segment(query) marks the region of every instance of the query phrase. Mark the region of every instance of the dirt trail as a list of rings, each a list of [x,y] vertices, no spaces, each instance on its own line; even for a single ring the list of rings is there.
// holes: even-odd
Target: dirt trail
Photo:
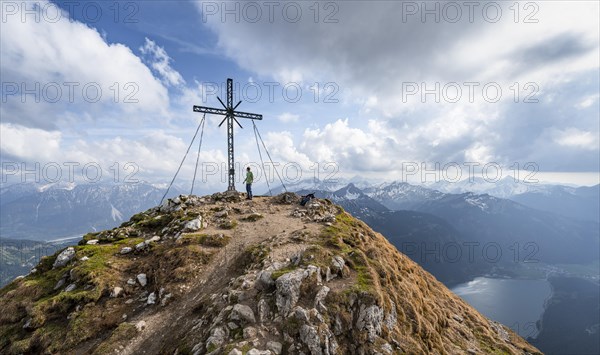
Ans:
[[[214,255],[209,263],[201,271],[200,277],[188,285],[188,292],[157,312],[151,309],[132,319],[133,323],[145,320],[146,328],[120,353],[125,354],[136,354],[157,353],[165,344],[165,339],[179,339],[194,326],[194,317],[188,317],[191,311],[196,307],[203,296],[213,294],[226,287],[232,278],[239,276],[235,272],[234,262],[247,247],[258,244],[273,237],[276,245],[285,244],[274,249],[270,256],[273,260],[282,261],[301,249],[299,245],[287,244],[291,233],[298,230],[305,230],[311,233],[316,233],[322,228],[321,224],[303,221],[299,218],[293,217],[289,215],[298,205],[282,205],[272,204],[270,198],[255,197],[252,201],[246,201],[238,203],[227,203],[228,208],[236,207],[245,212],[253,211],[261,214],[265,217],[255,222],[239,221],[238,226],[230,232],[210,226],[201,232],[209,234],[220,233],[232,236],[231,241]],[[241,215],[233,215],[234,219],[238,220],[250,213],[245,213]],[[212,205],[204,205],[203,208],[210,208]]]

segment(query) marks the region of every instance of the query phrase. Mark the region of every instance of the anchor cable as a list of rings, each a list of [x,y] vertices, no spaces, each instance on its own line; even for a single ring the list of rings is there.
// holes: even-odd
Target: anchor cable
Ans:
[[[161,200],[160,204],[161,206],[163,202],[174,182],[190,150],[201,126],[204,120],[204,118],[203,118],[197,128],[191,142],[190,143],[184,156],[176,172],[167,189]]]

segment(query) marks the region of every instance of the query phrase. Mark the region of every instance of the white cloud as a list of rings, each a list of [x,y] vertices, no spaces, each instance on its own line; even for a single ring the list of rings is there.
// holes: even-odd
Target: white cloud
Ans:
[[[62,134],[58,131],[47,131],[35,128],[30,128],[8,123],[0,123],[0,151],[4,155],[8,155],[22,158],[26,160],[51,160],[60,154],[60,149]]]
[[[555,142],[561,146],[586,150],[598,150],[599,146],[599,140],[598,135],[588,131],[582,131],[576,128],[571,128],[566,130],[557,132],[556,135]]]
[[[502,16],[499,22],[487,21],[482,15],[482,4],[477,5],[474,22],[468,19],[469,10],[464,8],[460,22],[434,21],[432,15],[424,22],[419,13],[403,21],[403,2],[370,1],[366,2],[335,2],[337,23],[315,22],[308,4],[301,4],[304,16],[296,23],[280,17],[271,22],[266,15],[259,22],[222,20],[221,13],[206,16],[208,27],[216,33],[220,49],[239,65],[260,77],[279,80],[302,80],[306,83],[334,81],[340,88],[340,111],[350,118],[346,125],[335,122],[322,128],[306,130],[300,150],[313,159],[337,159],[348,164],[346,168],[395,169],[389,158],[444,162],[476,159],[498,161],[509,164],[539,157],[536,144],[543,142],[548,154],[540,158],[541,169],[589,166],[588,170],[597,168],[597,155],[582,155],[578,164],[567,164],[551,157],[564,147],[552,140],[544,142],[546,131],[567,129],[569,125],[597,136],[597,125],[589,115],[572,116],[561,107],[589,107],[597,94],[596,78],[599,64],[598,2],[493,3],[502,7]],[[460,83],[462,92],[459,102],[451,103],[443,97],[436,103],[431,94],[422,102],[422,89],[415,95],[403,99],[403,84],[414,83],[431,88],[438,82],[441,87],[452,82]],[[496,103],[481,93],[486,83],[498,84],[503,92]],[[380,120],[379,127],[358,125],[353,120]],[[465,82],[477,82],[472,101]],[[522,102],[529,93],[539,100],[538,104]],[[537,19],[536,23],[527,23],[526,19]]]
[[[590,107],[596,102],[597,102],[600,97],[600,95],[589,95],[585,97],[574,106],[579,109],[584,109]]]
[[[146,55],[153,69],[157,71],[162,78],[164,83],[168,85],[175,86],[185,85],[185,81],[178,71],[173,69],[170,64],[171,60],[172,60],[163,48],[159,46],[153,41],[147,38],[146,37],[145,43],[140,49],[142,54]]]
[[[4,86],[8,82],[31,89],[39,86],[36,95],[8,94],[2,118],[4,122],[13,122],[29,126],[55,130],[62,114],[67,111],[94,115],[118,112],[119,120],[129,117],[152,117],[168,115],[169,97],[165,87],[127,46],[120,44],[108,44],[97,30],[69,18],[65,11],[58,21],[47,21],[43,15],[39,22],[30,17],[21,22],[21,13],[10,16],[3,22],[0,34],[1,54],[1,68]],[[48,1],[24,2],[17,8],[21,11],[39,11],[47,7]]]

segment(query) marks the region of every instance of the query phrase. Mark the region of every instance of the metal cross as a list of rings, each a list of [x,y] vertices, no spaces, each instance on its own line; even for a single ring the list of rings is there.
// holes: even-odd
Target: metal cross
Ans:
[[[228,187],[227,191],[236,191],[235,186],[234,148],[234,139],[233,122],[235,121],[241,129],[243,128],[236,118],[237,117],[258,120],[262,120],[262,116],[263,115],[237,111],[234,110],[243,102],[241,100],[233,107],[233,80],[229,78],[227,80],[227,104],[226,106],[218,96],[217,98],[224,108],[224,109],[199,106],[194,105],[193,110],[194,112],[224,115],[225,117],[218,126],[220,127],[227,120],[228,161]]]

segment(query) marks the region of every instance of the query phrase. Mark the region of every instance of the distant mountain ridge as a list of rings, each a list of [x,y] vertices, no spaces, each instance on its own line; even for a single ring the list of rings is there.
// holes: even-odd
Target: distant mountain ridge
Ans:
[[[302,190],[298,193],[316,192],[317,196],[331,199],[386,236],[401,250],[445,282],[459,281],[475,274],[481,275],[495,270],[499,267],[516,267],[527,264],[533,265],[541,263],[553,264],[559,263],[585,264],[599,260],[600,237],[599,226],[597,222],[561,216],[551,212],[534,209],[510,200],[483,194],[468,193],[450,194],[401,182],[395,182],[359,189],[351,183],[336,191]],[[415,226],[410,220],[420,220],[409,211],[421,213],[421,233],[407,233],[405,226]],[[453,262],[451,255],[445,255],[450,245],[461,257],[459,263]],[[474,254],[470,270],[460,263],[466,258],[468,254]],[[409,245],[418,248],[412,252],[402,248]],[[425,233],[428,224],[438,226]],[[439,218],[446,225],[442,229]],[[393,211],[404,211],[403,215]]]
[[[18,184],[0,188],[0,235],[6,238],[45,240],[68,237],[91,230],[98,230],[116,227],[132,215],[159,203],[165,190],[148,183],[136,184],[93,184],[71,185],[50,185]],[[181,192],[174,188],[170,193],[171,197]]]

